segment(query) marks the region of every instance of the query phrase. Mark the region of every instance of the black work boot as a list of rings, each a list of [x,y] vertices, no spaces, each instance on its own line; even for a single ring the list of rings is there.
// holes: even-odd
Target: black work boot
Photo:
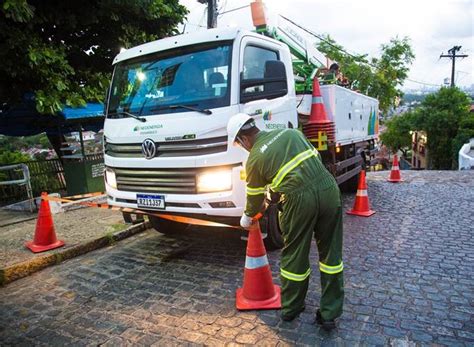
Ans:
[[[281,319],[284,321],[289,321],[287,322],[294,320],[299,314],[305,310],[305,306],[303,306],[300,310],[290,314],[281,314]]]
[[[329,331],[335,328],[336,328],[335,320],[324,320],[321,315],[319,308],[316,313],[316,320],[317,324],[321,325],[321,326],[324,330]]]

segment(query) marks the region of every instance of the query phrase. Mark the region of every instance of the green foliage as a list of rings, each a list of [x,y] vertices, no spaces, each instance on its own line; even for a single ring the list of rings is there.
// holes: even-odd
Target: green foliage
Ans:
[[[415,122],[417,115],[415,110],[411,112],[407,112],[399,116],[396,116],[386,122],[386,129],[380,136],[382,142],[394,152],[401,150],[406,158],[408,149],[411,147],[412,138],[411,131],[415,129]]]
[[[424,94],[419,95],[417,94],[411,94],[405,93],[401,101],[401,104],[407,104],[413,102],[420,102],[420,103],[425,99],[426,95]]]
[[[52,149],[52,145],[51,145],[47,136],[43,134],[42,134],[38,140],[39,145],[40,143],[41,148],[48,149]]]
[[[53,149],[48,139],[47,135],[45,133],[26,137],[16,137],[4,136],[0,138],[0,152],[7,151],[19,151],[26,148],[38,147],[44,149]]]
[[[17,151],[11,152],[13,151],[3,151],[0,155],[0,166],[13,164],[25,162],[30,160],[30,157],[27,155]]]
[[[336,43],[333,39],[328,36],[325,39],[329,42],[321,41],[317,48],[331,59],[338,62],[344,75],[351,81],[351,88],[359,90],[363,93],[378,99],[380,103],[380,109],[384,112],[388,111],[391,106],[395,105],[397,98],[403,95],[399,88],[408,76],[409,66],[413,61],[415,57],[408,38],[406,37],[402,39],[397,38],[391,39],[389,43],[381,46],[381,56],[378,58],[367,59],[367,55],[350,55],[343,52],[344,48]]]
[[[16,104],[28,92],[35,92],[36,107],[39,112],[53,114],[62,109],[63,105],[72,106],[84,105],[86,101],[102,101],[110,78],[112,60],[122,47],[126,48],[168,36],[177,33],[176,25],[182,22],[187,12],[186,8],[179,4],[178,0],[141,0],[131,1],[115,0],[95,1],[91,0],[75,1],[30,0],[4,0],[1,8],[0,19],[0,41],[3,47],[0,51],[0,101]]]
[[[29,156],[17,151],[11,151],[5,150],[0,153],[0,166],[4,166],[14,164],[21,163],[30,160]],[[13,177],[10,178],[11,174],[7,169],[6,171],[2,170],[1,172],[0,170],[0,181],[3,181],[13,179],[18,179]]]
[[[470,112],[467,116],[462,118],[459,123],[459,127],[458,132],[456,136],[453,140],[453,145],[452,143],[453,151],[453,156],[457,164],[458,155],[459,151],[464,144],[468,142],[472,138],[474,138],[474,113]]]
[[[430,164],[430,168],[435,169],[454,169],[457,165],[457,153],[465,140],[473,134],[473,116],[469,112],[470,100],[469,96],[457,88],[441,88],[438,92],[427,96],[423,102],[417,113],[416,126],[427,133],[427,146]]]

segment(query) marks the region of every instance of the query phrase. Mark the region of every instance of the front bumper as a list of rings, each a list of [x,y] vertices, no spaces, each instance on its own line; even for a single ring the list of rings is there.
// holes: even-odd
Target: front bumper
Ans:
[[[236,166],[232,168],[232,190],[228,191],[196,194],[167,194],[159,191],[153,192],[132,192],[115,189],[106,183],[106,188],[108,204],[115,206],[137,209],[137,194],[159,194],[165,196],[165,209],[161,210],[152,210],[152,212],[157,212],[192,215],[196,216],[237,217],[241,216],[243,212],[245,204],[245,182],[241,178],[242,166]],[[223,203],[230,202],[236,207],[223,207],[225,208],[215,207],[218,203]]]

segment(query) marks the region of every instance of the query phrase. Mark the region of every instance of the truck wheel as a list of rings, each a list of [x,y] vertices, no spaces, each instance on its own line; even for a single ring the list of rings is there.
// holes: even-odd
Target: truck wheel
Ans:
[[[189,225],[190,224],[176,222],[158,217],[149,215],[148,217],[151,224],[154,229],[159,232],[164,234],[169,235],[175,234],[184,231]]]
[[[278,218],[278,209],[276,204],[271,204],[267,209],[263,218],[260,220],[260,224],[262,232],[267,234],[267,236],[264,240],[264,243],[267,250],[272,250],[281,249],[284,245]]]
[[[359,175],[355,175],[348,180],[340,184],[340,188],[341,192],[346,193],[354,193],[357,191],[358,185],[358,179]]]

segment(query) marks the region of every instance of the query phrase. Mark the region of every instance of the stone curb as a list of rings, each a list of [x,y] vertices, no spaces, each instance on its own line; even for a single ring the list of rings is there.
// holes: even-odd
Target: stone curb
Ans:
[[[11,265],[4,268],[0,269],[0,287],[16,280],[27,276],[33,273],[53,265],[59,264],[64,261],[78,256],[94,250],[108,246],[116,242],[145,231],[146,229],[150,228],[150,223],[146,221],[141,223],[131,226],[126,229],[107,235],[67,248],[63,248],[53,254],[49,254]]]

